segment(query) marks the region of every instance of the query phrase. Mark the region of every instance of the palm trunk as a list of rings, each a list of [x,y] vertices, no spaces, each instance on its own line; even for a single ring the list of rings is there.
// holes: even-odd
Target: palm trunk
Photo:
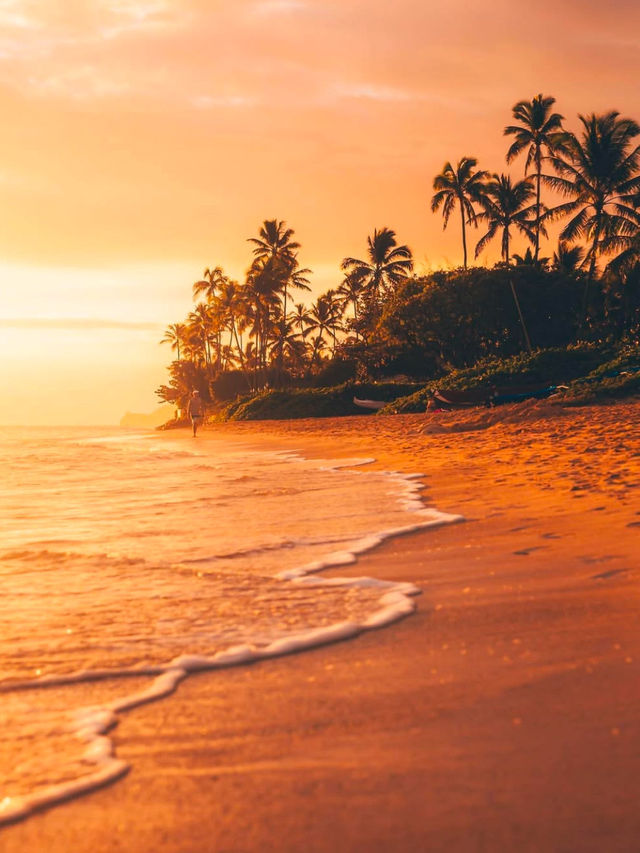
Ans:
[[[509,276],[509,283],[523,332],[528,353],[532,351],[532,346],[522,311],[516,289],[511,276]],[[505,233],[506,259],[507,268],[509,268],[509,234],[507,229]]]
[[[532,351],[532,346],[519,301],[513,280],[509,277],[509,282],[521,325],[523,332],[527,349],[529,353]]]
[[[582,309],[583,321],[582,321],[584,327],[588,318],[589,304],[589,295],[590,285],[595,275],[597,255],[597,248],[601,226],[600,217],[598,221],[591,250],[591,258],[583,295],[583,304]]]
[[[536,264],[538,262],[539,252],[540,222],[541,185],[541,164],[538,162],[537,175],[536,202],[536,224],[535,247],[534,260]]]
[[[463,197],[459,197],[459,204],[461,215],[462,240],[463,246],[463,264],[465,271],[467,268],[467,254],[466,231],[465,225],[464,206],[464,202],[462,198]]]

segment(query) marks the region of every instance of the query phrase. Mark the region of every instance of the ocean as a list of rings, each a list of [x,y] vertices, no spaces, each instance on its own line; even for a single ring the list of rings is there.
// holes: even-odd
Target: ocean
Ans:
[[[125,774],[131,768],[118,758],[109,735],[120,715],[145,702],[163,699],[191,672],[235,665],[295,652],[386,625],[412,612],[417,588],[362,577],[345,579],[324,576],[321,570],[346,565],[390,536],[457,520],[422,505],[420,475],[369,470],[370,460],[308,460],[294,452],[269,452],[214,437],[197,439],[108,428],[6,428],[0,428],[0,574],[4,607],[0,608],[0,702],[3,724],[0,730],[0,764],[5,772],[0,793],[0,825],[27,817],[37,810],[90,791]]]

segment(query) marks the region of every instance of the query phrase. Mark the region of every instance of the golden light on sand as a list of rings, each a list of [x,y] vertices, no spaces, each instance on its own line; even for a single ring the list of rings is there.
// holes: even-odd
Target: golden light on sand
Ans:
[[[249,260],[246,241],[264,218],[278,216],[292,225],[303,247],[302,261],[315,272],[315,293],[338,284],[340,259],[357,251],[373,228],[388,225],[411,247],[420,268],[458,264],[461,256],[457,229],[442,230],[441,218],[428,212],[431,181],[446,160],[472,154],[489,170],[505,169],[503,128],[514,101],[541,91],[553,94],[570,124],[578,112],[615,108],[628,115],[640,115],[640,95],[620,82],[635,76],[635,55],[628,34],[637,31],[640,12],[635,4],[621,2],[605,9],[583,0],[566,4],[538,3],[524,22],[519,7],[501,0],[476,8],[459,0],[387,3],[358,0],[245,0],[233,3],[113,0],[61,4],[6,0],[0,6],[0,107],[4,118],[0,149],[0,258],[15,274],[3,276],[0,318],[79,317],[170,323],[189,306],[191,284],[205,266],[222,265],[232,276],[241,276]],[[16,366],[40,364],[42,348],[51,353],[51,338],[38,348],[27,339],[3,344]],[[92,368],[93,352],[70,338],[68,359]],[[72,293],[61,280],[60,270],[84,270],[83,284]],[[131,387],[149,404],[147,380],[130,368]],[[147,358],[161,369],[167,353],[150,345]],[[78,300],[93,299],[98,314],[78,310]],[[129,274],[135,265],[148,286],[142,286]],[[121,407],[99,415],[117,421]],[[151,270],[167,302],[149,283]],[[131,298],[141,297],[132,316]]]

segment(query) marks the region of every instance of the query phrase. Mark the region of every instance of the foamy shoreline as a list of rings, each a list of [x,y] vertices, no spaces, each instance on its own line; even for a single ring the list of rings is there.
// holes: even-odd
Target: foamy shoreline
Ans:
[[[386,471],[378,475],[386,475],[396,488],[398,505],[418,520],[408,525],[381,530],[356,541],[346,550],[331,552],[319,560],[280,572],[277,576],[283,582],[320,588],[324,585],[345,588],[379,588],[381,592],[377,609],[362,622],[340,622],[290,635],[262,646],[247,644],[231,647],[212,656],[183,654],[163,665],[141,666],[131,669],[84,670],[67,675],[48,675],[22,682],[12,682],[0,688],[1,692],[59,687],[101,680],[147,676],[154,679],[148,687],[99,706],[83,708],[75,712],[72,734],[85,744],[84,761],[96,767],[94,771],[68,782],[38,789],[29,795],[13,796],[9,794],[0,800],[0,826],[21,820],[37,812],[81,795],[89,793],[121,778],[132,768],[117,757],[109,733],[117,725],[123,713],[169,696],[189,674],[251,664],[277,657],[298,653],[355,637],[366,631],[385,627],[411,614],[415,609],[413,598],[422,591],[413,584],[393,582],[367,577],[352,578],[318,577],[319,572],[356,563],[359,556],[370,551],[389,539],[463,520],[461,516],[442,513],[432,508],[426,508],[419,497],[421,475]],[[376,459],[358,459],[326,466],[325,470],[337,471],[347,466],[351,468],[371,464]],[[272,454],[289,458],[304,458],[292,451],[270,450]],[[201,447],[212,449],[206,442]]]
[[[233,669],[190,681],[164,703],[147,705],[125,719],[114,733],[119,755],[132,760],[136,771],[117,785],[2,831],[7,853],[28,849],[109,851],[116,837],[127,838],[126,849],[142,853],[157,846],[173,853],[230,849],[327,850],[493,850],[635,850],[638,832],[637,801],[640,766],[638,700],[640,645],[637,630],[637,575],[640,406],[634,402],[556,412],[509,408],[502,423],[477,425],[478,412],[440,417],[353,418],[328,421],[224,425],[219,432],[239,441],[320,456],[376,456],[380,469],[426,472],[427,502],[466,515],[467,523],[388,541],[339,574],[365,574],[421,587],[418,613],[392,631],[363,633],[356,642],[328,646],[320,653],[274,659],[264,666]],[[140,751],[135,744],[149,741],[160,726],[167,732],[163,752]]]

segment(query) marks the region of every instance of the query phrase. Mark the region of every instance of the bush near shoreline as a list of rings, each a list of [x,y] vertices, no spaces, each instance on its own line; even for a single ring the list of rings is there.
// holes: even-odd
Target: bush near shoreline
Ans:
[[[601,344],[578,344],[565,348],[549,348],[501,359],[485,359],[470,368],[454,370],[439,378],[426,383],[404,382],[343,383],[335,386],[307,389],[267,390],[251,395],[241,396],[208,415],[208,422],[299,419],[376,414],[353,404],[353,397],[389,402],[377,414],[424,413],[435,390],[446,391],[475,391],[486,389],[488,398],[493,387],[506,388],[513,386],[555,386],[554,400],[569,405],[580,405],[640,394],[640,342],[633,341],[621,345]],[[164,428],[183,425],[184,419],[167,423]]]

